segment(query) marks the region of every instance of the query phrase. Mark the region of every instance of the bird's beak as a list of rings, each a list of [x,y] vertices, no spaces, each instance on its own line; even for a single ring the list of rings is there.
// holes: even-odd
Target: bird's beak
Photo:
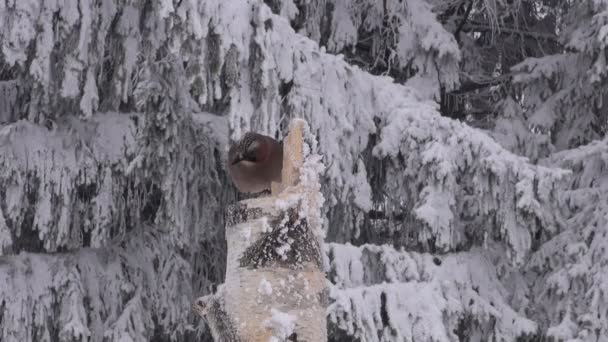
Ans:
[[[238,154],[234,160],[233,160],[231,164],[233,165],[238,163],[243,160],[244,160],[243,156],[242,154]]]

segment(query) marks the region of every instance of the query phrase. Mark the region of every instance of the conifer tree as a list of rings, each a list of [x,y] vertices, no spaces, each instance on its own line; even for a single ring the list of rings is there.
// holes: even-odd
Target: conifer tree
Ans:
[[[563,341],[603,341],[608,335],[606,262],[608,121],[605,107],[607,7],[604,1],[517,0],[447,1],[248,0],[44,1],[0,1],[0,341],[185,341],[208,337],[205,326],[190,311],[191,302],[223,282],[225,264],[224,209],[239,198],[227,175],[224,158],[228,144],[249,129],[282,138],[292,117],[305,118],[318,140],[315,152],[323,157],[325,268],[331,284],[328,312],[330,340],[393,341],[512,341],[548,337]]]

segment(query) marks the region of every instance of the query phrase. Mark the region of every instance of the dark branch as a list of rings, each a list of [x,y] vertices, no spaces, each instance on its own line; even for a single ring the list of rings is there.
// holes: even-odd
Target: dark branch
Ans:
[[[537,32],[533,32],[511,27],[495,27],[483,23],[471,22],[467,22],[462,28],[463,32],[475,31],[482,32],[495,31],[499,33],[511,34],[515,34],[535,39],[547,40],[561,45],[556,34]]]
[[[459,25],[454,33],[455,38],[458,43],[460,43],[460,33],[468,19],[470,14],[473,7],[473,1],[469,1],[469,3],[464,15],[464,16],[459,24]]]
[[[454,95],[460,95],[482,89],[502,84],[510,80],[512,76],[511,74],[505,74],[507,75],[502,75],[495,78],[482,81],[476,81],[469,79],[463,82],[461,82],[461,86],[457,89],[453,91],[449,92],[449,94]]]

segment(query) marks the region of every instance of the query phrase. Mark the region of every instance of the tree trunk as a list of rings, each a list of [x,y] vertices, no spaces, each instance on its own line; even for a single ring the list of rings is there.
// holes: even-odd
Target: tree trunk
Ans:
[[[216,294],[199,298],[193,308],[206,320],[216,341],[300,341],[319,342],[327,340],[326,323],[327,290],[323,271],[321,250],[322,236],[320,224],[319,206],[321,199],[317,177],[299,177],[307,165],[305,142],[306,123],[302,120],[293,120],[289,135],[284,142],[284,161],[281,184],[273,184],[271,196],[246,200],[228,208],[226,235],[228,250],[226,281],[218,290]]]

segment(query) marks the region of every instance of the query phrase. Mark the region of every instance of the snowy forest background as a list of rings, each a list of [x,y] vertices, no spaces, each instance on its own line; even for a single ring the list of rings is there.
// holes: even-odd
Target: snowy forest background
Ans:
[[[208,341],[205,325],[191,312],[191,302],[223,281],[225,263],[224,208],[238,199],[227,175],[224,158],[229,140],[250,129],[281,138],[291,118],[306,118],[318,139],[318,152],[324,156],[323,192],[325,197],[326,269],[331,288],[328,324],[332,341],[608,341],[608,107],[607,88],[608,2],[603,0],[93,0],[1,0],[0,15],[0,341]]]

